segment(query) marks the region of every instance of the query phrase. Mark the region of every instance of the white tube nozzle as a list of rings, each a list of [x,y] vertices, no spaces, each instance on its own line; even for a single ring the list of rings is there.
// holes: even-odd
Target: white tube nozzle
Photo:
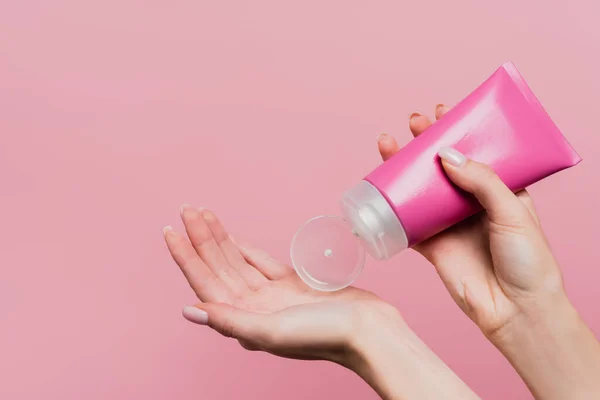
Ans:
[[[360,238],[368,253],[374,258],[380,260],[386,260],[408,247],[407,235],[401,223],[386,198],[369,182],[364,180],[343,194],[341,206],[346,219],[351,224],[353,232]]]

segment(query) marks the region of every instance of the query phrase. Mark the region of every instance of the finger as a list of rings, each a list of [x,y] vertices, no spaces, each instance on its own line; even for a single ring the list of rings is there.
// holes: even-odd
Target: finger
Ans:
[[[163,229],[165,241],[174,260],[180,268],[193,290],[201,301],[216,301],[225,302],[230,300],[231,294],[229,291],[210,269],[204,264],[187,238],[173,231],[171,227],[168,226]]]
[[[189,238],[193,247],[202,260],[225,285],[235,294],[241,293],[248,288],[246,284],[225,258],[219,247],[215,241],[209,228],[201,214],[201,211],[188,205],[183,205],[181,215],[183,221]]]
[[[533,200],[529,194],[526,190],[522,190],[518,192],[517,191],[516,195],[526,207],[530,213],[536,224],[536,225],[540,225],[540,221],[536,211],[535,206]]]
[[[266,277],[271,280],[275,280],[283,278],[293,273],[293,270],[282,262],[273,259],[268,253],[261,249],[256,248],[244,242],[239,241],[238,239],[232,238],[232,239],[238,246],[242,255],[244,256],[245,260],[259,271]]]
[[[413,113],[409,119],[409,126],[413,136],[417,137],[427,129],[432,124],[428,117],[422,115],[418,113]]]
[[[394,138],[387,134],[383,133],[378,135],[378,147],[383,160],[385,161],[397,152],[400,148],[398,144]],[[427,117],[423,116],[418,113],[413,113],[409,119],[409,124],[411,131],[415,137],[419,135],[432,124],[431,122]],[[442,104],[438,104],[436,107],[436,120],[442,117],[450,108]]]
[[[451,109],[443,104],[438,104],[437,106],[436,104],[435,115],[436,120],[438,120],[450,110]]]
[[[184,308],[182,313],[185,318],[191,322],[201,325],[207,325],[224,336],[233,338],[250,343],[252,347],[256,348],[269,343],[271,333],[276,327],[271,326],[272,322],[267,315],[249,312],[232,306],[227,304],[213,303],[204,303],[194,306],[188,306]]]
[[[379,151],[382,158],[385,161],[395,154],[400,148],[396,140],[391,136],[387,134],[383,133],[377,137]]]
[[[502,181],[489,166],[468,159],[457,150],[449,147],[443,147],[438,153],[442,161],[443,166],[448,176],[457,186],[474,195],[486,211],[491,222],[499,225],[515,227],[522,227],[525,221],[530,220],[530,215],[524,205]]]
[[[245,260],[238,247],[230,238],[224,227],[215,214],[205,209],[202,213],[204,219],[216,243],[220,248],[226,260],[237,272],[248,285],[251,289],[257,289],[269,280]]]

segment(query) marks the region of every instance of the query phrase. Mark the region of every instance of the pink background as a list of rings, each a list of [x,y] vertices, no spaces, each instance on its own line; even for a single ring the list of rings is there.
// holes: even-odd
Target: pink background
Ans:
[[[505,60],[513,60],[585,162],[531,188],[551,242],[562,265],[570,297],[595,332],[600,333],[598,270],[600,137],[597,124],[600,84],[600,31],[597,0],[415,1],[160,1],[104,0],[4,1],[0,2],[0,269],[0,397],[4,399],[264,399],[376,398],[375,394],[353,374],[328,363],[291,361],[243,351],[236,343],[182,320],[180,308],[196,300],[163,246],[161,228],[169,223],[180,229],[178,206],[186,202],[213,208],[232,231],[270,250],[275,256],[288,260],[288,244],[296,228],[312,215],[336,211],[339,194],[379,163],[374,137],[382,130],[408,142],[407,117],[412,111],[431,112],[435,103],[455,104]],[[453,304],[430,265],[410,251],[383,265],[369,264],[358,283],[397,305],[414,329],[480,395],[488,399],[530,398],[514,371]]]

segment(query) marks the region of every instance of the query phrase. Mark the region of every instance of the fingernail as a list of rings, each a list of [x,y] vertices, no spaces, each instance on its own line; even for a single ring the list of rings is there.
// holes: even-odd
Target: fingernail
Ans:
[[[182,315],[189,321],[201,325],[208,325],[208,315],[205,311],[201,310],[196,307],[192,306],[187,306],[183,308]]]
[[[449,111],[449,107],[448,107],[443,104],[437,104],[436,107],[435,111],[436,113],[436,118],[438,118],[445,114]]]
[[[389,135],[386,133],[379,133],[376,138],[378,142],[382,140],[387,138]]]
[[[190,208],[190,205],[188,204],[184,204],[182,205],[181,205],[180,209],[180,213],[183,217],[183,214],[185,210]]]
[[[416,112],[414,113],[412,113],[409,117],[409,121],[411,121],[414,119],[412,118],[420,117],[421,115],[420,113]]]
[[[211,211],[204,209],[201,213],[203,219],[207,222],[212,222],[215,218],[214,214]]]
[[[457,150],[453,148],[449,147],[442,147],[438,152],[439,157],[450,164],[459,167],[465,164],[467,160],[465,156]]]
[[[165,226],[163,229],[163,234],[167,234],[169,232],[173,230],[174,229],[170,226]]]

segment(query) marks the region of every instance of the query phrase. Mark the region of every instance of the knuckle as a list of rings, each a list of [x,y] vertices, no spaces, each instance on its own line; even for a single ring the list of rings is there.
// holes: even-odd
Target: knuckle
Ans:
[[[478,163],[478,173],[481,180],[486,183],[493,182],[494,182],[500,179],[499,178],[495,172],[489,165],[480,163],[479,165]]]
[[[496,191],[499,187],[505,185],[500,178],[491,167],[485,164],[478,164],[476,172],[474,175],[475,180],[473,189],[473,193],[477,196],[482,196]]]
[[[221,333],[223,336],[230,337],[235,337],[236,332],[235,325],[231,313],[229,313],[225,316],[221,329]]]
[[[489,230],[499,233],[508,233],[527,236],[529,233],[529,222],[531,222],[531,218],[527,211],[517,206],[516,208],[510,208],[503,210],[497,211],[494,220],[490,220]]]
[[[243,348],[250,351],[257,351],[261,349],[256,343],[248,341],[249,340],[240,340],[242,339],[238,340],[238,341]]]

